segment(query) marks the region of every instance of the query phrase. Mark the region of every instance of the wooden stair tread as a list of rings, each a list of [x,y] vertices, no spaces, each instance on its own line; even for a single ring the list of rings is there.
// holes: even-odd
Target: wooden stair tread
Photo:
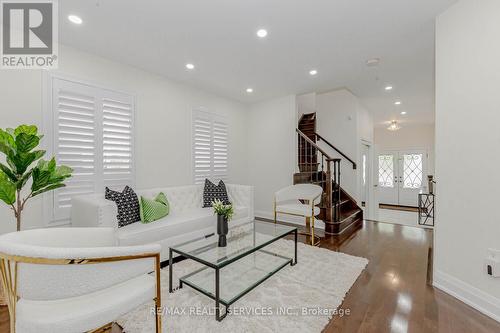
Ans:
[[[363,211],[359,208],[351,208],[353,209],[345,210],[346,211],[341,210],[340,215],[340,223],[341,223],[348,219],[353,217],[360,212],[362,212]]]

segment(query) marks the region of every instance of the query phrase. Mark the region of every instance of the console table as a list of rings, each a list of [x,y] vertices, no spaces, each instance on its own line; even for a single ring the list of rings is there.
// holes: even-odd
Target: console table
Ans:
[[[418,196],[418,204],[419,202],[418,211],[418,221],[419,225],[429,226],[433,227],[435,222],[435,195],[427,193],[420,193]]]

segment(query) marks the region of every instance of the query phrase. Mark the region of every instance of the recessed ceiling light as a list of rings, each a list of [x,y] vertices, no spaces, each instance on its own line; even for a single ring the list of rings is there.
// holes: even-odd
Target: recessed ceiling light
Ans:
[[[312,76],[314,76],[318,74],[318,71],[315,69],[313,69],[309,71],[309,74]]]
[[[393,89],[393,86],[389,86],[391,85],[385,87],[386,92],[387,91],[389,91]]]
[[[405,111],[403,111],[402,110],[401,115],[405,115],[408,113]]]
[[[74,15],[69,15],[68,18],[68,20],[75,24],[82,24],[83,20],[78,16]]]
[[[248,93],[253,93],[253,89],[251,88],[247,88],[246,91]]]
[[[257,36],[260,38],[265,38],[268,34],[267,30],[263,29],[259,29],[257,32]]]
[[[189,70],[192,70],[196,67],[191,63],[189,63],[184,66]]]
[[[393,104],[397,105],[401,105],[403,103],[401,101],[397,101]]]

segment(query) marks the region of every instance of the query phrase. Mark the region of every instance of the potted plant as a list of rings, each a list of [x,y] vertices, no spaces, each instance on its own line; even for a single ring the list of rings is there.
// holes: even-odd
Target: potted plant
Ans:
[[[220,247],[224,247],[227,245],[226,236],[228,232],[228,223],[232,218],[234,211],[232,204],[225,205],[219,200],[217,199],[212,202],[212,206],[214,210],[214,214],[217,214],[217,232],[219,236],[218,245]]]
[[[37,126],[21,125],[15,129],[7,128],[6,130],[0,129],[0,152],[4,154],[7,165],[0,163],[0,199],[8,205],[12,209],[16,221],[17,231],[21,231],[22,216],[22,212],[27,201],[32,198],[45,192],[66,186],[63,181],[71,176],[73,170],[69,167],[65,166],[57,166],[54,157],[49,162],[41,158],[46,154],[45,150],[36,150],[43,136],[38,134]],[[29,180],[31,180],[31,184],[30,189],[24,197],[22,192]],[[36,165],[31,167],[37,161]]]

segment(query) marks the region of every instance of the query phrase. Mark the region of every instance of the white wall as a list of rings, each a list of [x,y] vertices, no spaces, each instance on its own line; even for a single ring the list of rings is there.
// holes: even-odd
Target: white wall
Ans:
[[[248,126],[249,131],[248,144],[248,157],[249,183],[255,186],[255,216],[271,218],[273,210],[273,197],[275,192],[282,188],[293,184],[293,176],[296,165],[296,136],[295,131],[297,119],[295,95],[292,95],[250,106]]]
[[[436,161],[437,196],[434,262],[434,284],[478,309],[500,321],[500,278],[491,278],[486,274],[483,262],[489,248],[500,249],[500,224],[497,209],[500,198],[500,157],[498,153],[500,145],[500,42],[500,0],[462,0],[438,17],[436,29]]]
[[[59,73],[113,89],[130,92],[136,96],[136,163],[136,186],[140,188],[188,184],[192,183],[191,148],[191,112],[193,108],[203,107],[228,117],[230,142],[229,155],[230,181],[247,184],[247,126],[248,106],[170,81],[162,77],[70,48],[60,46]],[[35,124],[42,128],[42,71],[6,70],[0,73],[1,128],[12,127],[22,123]],[[40,198],[36,198],[27,204],[24,228],[43,226],[41,216],[42,208]],[[15,226],[11,211],[4,205],[0,205],[0,233],[14,230]]]
[[[435,155],[434,151],[435,141],[435,125],[433,124],[418,123],[414,124],[405,124],[403,123],[400,130],[396,131],[391,131],[387,130],[386,126],[380,127],[376,127],[374,133],[374,142],[378,147],[380,152],[388,150],[402,150],[421,149],[426,150],[428,154],[427,169],[428,174],[433,175],[435,170],[434,165]]]
[[[296,99],[297,107],[298,119],[300,119],[301,115],[304,114],[312,113],[316,112],[316,93],[314,92],[312,93],[305,94],[299,95],[297,95]]]
[[[317,129],[318,133],[339,149],[350,158],[356,161],[357,165],[361,167],[361,139],[365,140],[369,142],[373,142],[373,122],[369,111],[364,108],[357,97],[346,89],[342,89],[316,95]],[[341,186],[353,197],[358,201],[361,199],[359,185],[361,168],[353,169],[352,164],[322,142],[317,143],[334,157],[342,158],[341,167],[342,172],[341,181]]]

